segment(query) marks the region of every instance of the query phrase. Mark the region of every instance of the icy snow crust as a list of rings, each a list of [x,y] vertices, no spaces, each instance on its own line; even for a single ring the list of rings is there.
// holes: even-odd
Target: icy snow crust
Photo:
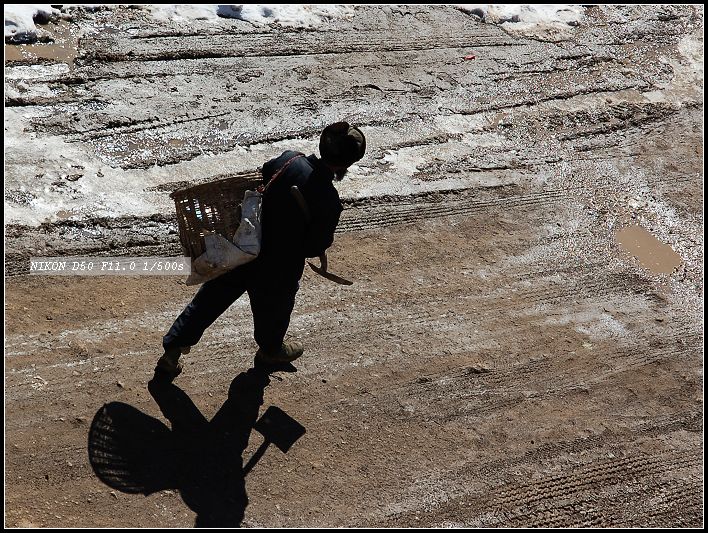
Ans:
[[[304,27],[312,27],[331,19],[353,15],[353,10],[350,6],[336,5],[318,5],[260,4],[258,5],[154,5],[146,6],[155,18],[163,20],[213,20],[221,17],[243,20],[257,25],[278,24],[285,26]]]
[[[332,19],[353,16],[353,7],[342,5],[270,4],[248,5],[226,5],[192,4],[187,5],[155,4],[140,6],[148,11],[158,20],[188,21],[193,20],[216,20],[221,17],[244,20],[255,25],[279,24],[284,26],[301,27],[313,27]],[[63,5],[61,11],[49,5],[27,4],[6,4],[4,8],[5,24],[5,43],[29,43],[38,41],[43,31],[35,25],[58,20],[62,15],[62,11],[68,8],[81,8],[91,10],[101,7],[110,9],[113,5],[99,4],[81,4]]]
[[[277,24],[296,27],[313,27],[333,19],[353,16],[354,10],[352,5],[283,4],[227,5],[195,4],[154,4],[141,6],[159,20],[187,21],[192,20],[216,20],[220,18],[232,18],[246,21],[256,25]],[[460,4],[454,6],[462,11],[477,16],[486,23],[498,24],[508,31],[528,32],[538,28],[566,28],[580,24],[585,9],[578,5],[500,5]],[[5,42],[26,43],[37,41],[41,31],[35,24],[58,20],[63,13],[49,5],[29,4],[25,5],[9,4],[4,6],[5,18]],[[64,4],[62,9],[71,8],[95,9],[101,7],[110,9],[112,5],[100,4]]]
[[[71,17],[65,11],[76,9],[90,11],[103,8],[110,8],[110,5],[96,4],[65,4],[61,6],[61,10],[55,8],[50,5],[32,4],[4,4],[5,30],[5,42],[9,44],[28,44],[44,40],[51,40],[50,35],[36,25],[59,21],[59,19]]]
[[[4,4],[5,30],[5,42],[22,43],[34,42],[38,40],[40,31],[35,25],[35,20],[40,23],[59,20],[61,12],[50,5],[28,4],[16,5],[18,4]]]
[[[31,160],[31,154],[41,154],[35,164],[19,173],[6,171],[6,189],[24,200],[5,202],[5,222],[37,225],[48,220],[94,216],[149,215],[157,210],[169,210],[173,207],[166,194],[145,190],[166,183],[188,179],[196,173],[216,175],[225,167],[240,171],[251,170],[285,149],[295,149],[308,153],[317,153],[318,137],[291,140],[286,143],[255,145],[220,154],[208,154],[168,167],[153,167],[141,173],[111,167],[80,143],[69,143],[59,137],[24,131],[26,126],[41,109],[19,107],[5,110],[6,163]],[[345,17],[354,13],[354,7],[325,5],[146,5],[155,18],[174,20],[213,20],[227,16],[259,24],[315,25],[336,17]],[[339,186],[346,198],[409,193],[412,185],[417,192],[468,186],[468,181],[460,177],[431,182],[412,180],[417,163],[430,159],[435,147],[409,147],[383,156],[389,170],[379,171],[381,179],[372,180],[368,167],[354,167],[351,177]],[[439,117],[434,129],[442,135],[463,131],[463,137],[446,145],[447,150],[467,154],[472,146],[495,146],[503,141],[495,135],[481,133],[486,117]],[[536,6],[536,11],[526,6],[491,6],[465,5],[465,11],[479,15],[480,8],[485,18],[505,25],[517,15],[519,20],[541,20],[541,15],[561,17],[562,6]],[[36,80],[68,69],[67,64],[16,66],[6,72],[6,77]],[[58,18],[62,14],[50,6],[30,5],[5,5],[6,17],[24,17],[25,30],[30,32],[29,19],[42,11]],[[96,9],[99,5],[72,5],[71,8]],[[377,132],[366,131],[375,146]],[[82,178],[67,182],[67,176],[78,175]]]
[[[530,24],[557,23],[571,25],[577,25],[583,16],[584,8],[579,5],[488,5],[460,4],[455,6],[464,11],[479,16],[484,22],[496,24]]]

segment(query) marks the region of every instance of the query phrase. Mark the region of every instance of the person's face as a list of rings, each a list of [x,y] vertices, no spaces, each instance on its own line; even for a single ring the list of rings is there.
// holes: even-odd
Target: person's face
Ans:
[[[337,181],[341,181],[347,173],[348,172],[348,168],[344,167],[340,167],[335,169],[334,170],[334,180]]]

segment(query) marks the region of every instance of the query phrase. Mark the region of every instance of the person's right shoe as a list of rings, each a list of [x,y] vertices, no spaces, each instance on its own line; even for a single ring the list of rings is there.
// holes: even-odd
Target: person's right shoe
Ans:
[[[298,343],[294,342],[292,343],[283,343],[279,351],[273,352],[266,352],[260,348],[257,352],[255,358],[256,361],[270,365],[275,365],[285,363],[289,363],[299,358],[304,352],[303,346]]]

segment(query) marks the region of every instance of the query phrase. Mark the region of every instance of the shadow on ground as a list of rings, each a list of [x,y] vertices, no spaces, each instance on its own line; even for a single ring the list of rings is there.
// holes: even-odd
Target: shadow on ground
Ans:
[[[269,369],[256,367],[238,375],[231,383],[227,399],[211,421],[207,421],[186,393],[174,384],[157,379],[150,381],[148,389],[172,427],[168,427],[160,421],[127,404],[116,402],[106,404],[95,415],[89,433],[88,449],[90,462],[98,478],[112,488],[127,493],[148,495],[161,490],[178,489],[185,503],[196,513],[195,525],[205,527],[233,527],[241,525],[248,502],[245,486],[245,477],[272,442],[285,453],[305,433],[305,429],[277,407],[270,407],[259,421],[258,416],[265,389],[270,382]],[[242,457],[253,428],[263,434],[265,441],[244,468]]]

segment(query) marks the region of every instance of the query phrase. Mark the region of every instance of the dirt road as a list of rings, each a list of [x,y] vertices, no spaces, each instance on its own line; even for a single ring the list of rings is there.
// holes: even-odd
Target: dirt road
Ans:
[[[619,527],[701,526],[702,512],[703,343],[702,7],[589,8],[585,23],[553,41],[510,34],[449,7],[357,7],[354,21],[334,21],[323,31],[256,28],[242,21],[156,25],[141,11],[125,9],[111,15],[110,32],[90,33],[79,42],[79,54],[71,68],[6,64],[6,526],[191,526],[215,513],[225,523],[244,526],[606,526]],[[131,451],[163,460],[150,439],[167,428],[140,434],[140,412],[170,426],[146,387],[159,353],[160,338],[195,291],[176,277],[47,277],[26,275],[28,256],[95,255],[161,255],[180,253],[168,192],[182,184],[251,170],[288,147],[312,152],[321,126],[345,116],[365,128],[370,154],[351,172],[340,188],[346,203],[330,262],[332,271],[355,282],[352,286],[335,285],[306,269],[289,333],[307,346],[296,372],[278,372],[268,382],[244,373],[252,366],[252,318],[245,298],[223,315],[186,358],[186,370],[176,381],[207,421],[219,413],[239,412],[245,421],[272,405],[281,408],[307,432],[285,455],[271,445],[244,480],[242,469],[264,440],[249,425],[224,433],[204,427],[175,435],[190,451],[175,455],[174,471],[197,470],[200,483],[164,470],[152,474],[160,479],[148,495],[129,493],[100,482],[89,463],[89,431],[96,414],[109,430],[108,442],[130,442]],[[680,255],[683,264],[671,273],[655,274],[617,245],[617,229],[641,225]],[[110,27],[105,11],[81,17],[74,24],[92,28]],[[62,148],[37,159],[37,146]],[[120,425],[119,407],[133,425]]]

